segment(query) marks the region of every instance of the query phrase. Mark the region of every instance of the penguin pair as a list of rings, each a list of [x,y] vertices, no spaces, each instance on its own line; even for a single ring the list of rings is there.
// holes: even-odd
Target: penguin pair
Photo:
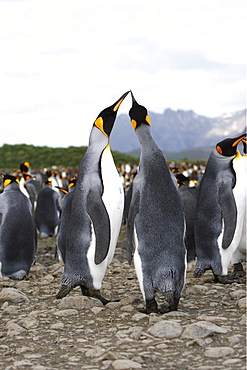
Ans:
[[[49,180],[44,184],[42,189],[39,193],[37,198],[37,202],[34,216],[36,228],[41,238],[46,238],[56,236],[59,221],[60,211],[59,198],[58,193],[52,188],[52,184]]]
[[[65,265],[61,281],[61,286],[56,298],[64,298],[75,286],[80,286],[82,294],[98,298],[104,305],[110,301],[103,297],[100,292],[102,282],[107,268],[113,257],[122,221],[124,202],[124,193],[120,178],[114,163],[110,148],[109,138],[116,118],[119,107],[129,92],[126,92],[112,105],[101,112],[94,122],[90,135],[88,148],[80,164],[77,181],[72,192],[66,195],[61,215],[60,226],[57,239],[57,246]]]
[[[182,202],[178,190],[175,178],[168,167],[162,152],[155,142],[151,134],[150,119],[144,106],[139,105],[132,94],[132,107],[129,112],[132,125],[141,145],[140,168],[132,183],[132,191],[127,220],[127,247],[129,264],[131,262],[134,249],[134,264],[140,287],[146,306],[141,312],[147,313],[156,312],[164,313],[173,310],[177,310],[183,287],[185,282],[186,268],[185,223]],[[162,305],[159,309],[155,296],[156,291],[162,293],[169,305]]]
[[[35,259],[36,243],[36,235],[34,226],[30,200],[20,191],[19,181],[16,177],[2,174],[3,178],[4,191],[0,196],[0,277],[8,277],[13,279],[22,280],[28,275],[30,268]]]
[[[204,176],[200,184],[197,202],[195,220],[195,235],[197,262],[194,273],[195,277],[199,277],[207,270],[212,270],[216,281],[224,283],[232,282],[227,276],[230,262],[236,263],[240,262],[241,256],[237,256],[237,251],[243,239],[243,234],[245,229],[246,211],[246,155],[242,156],[237,148],[241,142],[246,146],[246,133],[234,138],[228,138],[218,143],[212,152],[208,160]],[[246,240],[245,243],[244,249],[246,249]]]

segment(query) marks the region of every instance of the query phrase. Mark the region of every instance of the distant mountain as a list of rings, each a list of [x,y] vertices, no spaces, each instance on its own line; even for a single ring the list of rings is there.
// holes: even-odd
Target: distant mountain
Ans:
[[[179,161],[187,159],[194,160],[207,160],[213,149],[213,147],[201,148],[203,147],[197,147],[195,148],[190,148],[177,152],[173,152],[163,151],[164,156],[167,161]],[[139,148],[129,152],[128,154],[134,157],[140,158],[140,146]]]
[[[211,150],[217,142],[227,137],[232,137],[242,134],[246,129],[246,109],[231,113],[224,114],[218,117],[212,118],[199,115],[192,111],[166,109],[161,115],[153,112],[149,112],[152,134],[158,146],[165,152],[179,152],[184,151],[187,153],[186,149],[197,148],[194,154],[204,150],[205,154],[208,158],[209,149]],[[111,146],[112,150],[116,150],[124,153],[139,154],[135,150],[140,148],[139,142],[134,132],[128,114],[120,114],[117,118],[114,128],[111,134]]]

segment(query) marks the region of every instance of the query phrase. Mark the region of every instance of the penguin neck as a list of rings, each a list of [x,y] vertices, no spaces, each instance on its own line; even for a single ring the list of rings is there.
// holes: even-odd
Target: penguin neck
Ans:
[[[160,148],[157,145],[153,138],[151,133],[150,126],[146,125],[142,125],[135,130],[137,131],[135,131],[141,145],[141,157],[146,156],[146,152],[149,157],[149,155],[150,151],[155,152],[161,152]]]
[[[20,190],[19,184],[16,183],[16,182],[12,182],[14,183],[10,183],[9,186],[8,184],[4,190],[5,193],[7,191]]]
[[[89,139],[88,151],[97,152],[101,153],[104,148],[108,145],[109,145],[109,138],[98,129],[97,127],[93,126]]]

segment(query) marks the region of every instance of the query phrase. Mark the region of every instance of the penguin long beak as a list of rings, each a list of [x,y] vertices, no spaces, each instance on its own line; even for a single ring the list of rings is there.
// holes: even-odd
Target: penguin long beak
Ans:
[[[237,146],[242,140],[245,144],[246,143],[245,136],[246,138],[246,134],[244,134],[236,140],[232,145],[232,147],[233,147]]]
[[[128,91],[122,95],[113,105],[112,108],[113,106],[113,111],[116,112],[119,108],[121,104],[125,98],[129,93],[131,91]]]
[[[129,91],[131,92],[132,101],[132,105],[134,103],[138,103],[137,102],[132,92],[133,91]]]
[[[127,95],[128,95],[129,91],[128,91],[120,97],[114,104],[104,109],[98,116],[94,123],[94,124],[103,134],[109,138],[111,131],[117,115],[117,112],[121,104]]]

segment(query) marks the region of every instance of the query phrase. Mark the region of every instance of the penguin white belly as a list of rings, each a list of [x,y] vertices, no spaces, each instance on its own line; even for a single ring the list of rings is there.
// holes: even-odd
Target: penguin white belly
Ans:
[[[138,240],[135,225],[134,228],[134,233],[133,233],[135,249],[133,260],[134,258],[134,261],[135,269],[139,283],[140,289],[142,293],[144,299],[145,301],[145,295],[144,290],[143,279],[142,262],[139,254],[138,247]]]
[[[119,233],[121,227],[124,205],[124,193],[120,177],[116,169],[109,145],[108,145],[102,153],[101,164],[101,172],[104,190],[102,197],[103,202],[106,208],[110,221],[110,242],[109,251],[104,261],[97,265],[94,262],[95,249],[96,245],[95,237],[95,233],[92,225],[92,240],[87,254],[89,267],[93,281],[94,288],[98,290],[101,288],[102,280],[105,274],[107,266],[111,263],[114,255]]]
[[[237,248],[233,254],[232,261],[230,261],[234,264],[239,262],[246,261],[247,246],[246,231],[246,215],[245,213],[245,218],[243,228],[241,239],[239,244]]]
[[[243,244],[245,244],[245,250],[246,248],[246,243],[241,242],[243,238],[243,234],[246,226],[246,184],[246,160],[247,156],[237,155],[233,162],[233,167],[235,171],[236,175],[236,183],[233,189],[233,193],[236,205],[237,211],[237,222],[233,238],[231,243],[227,249],[224,249],[221,247],[224,230],[224,224],[222,228],[222,232],[219,237],[218,240],[219,249],[222,261],[222,272],[225,276],[228,272],[228,267],[235,253],[238,248],[244,249]]]

